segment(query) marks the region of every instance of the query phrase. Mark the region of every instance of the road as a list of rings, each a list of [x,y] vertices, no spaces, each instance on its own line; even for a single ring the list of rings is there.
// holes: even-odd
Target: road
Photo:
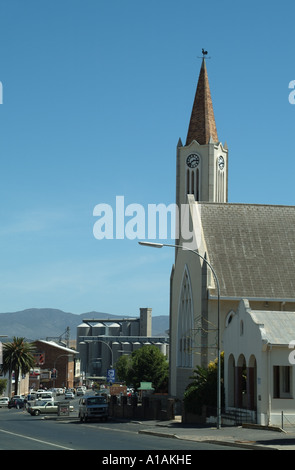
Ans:
[[[74,418],[61,420],[51,419],[45,419],[41,416],[36,417],[32,416],[26,411],[13,409],[0,408],[0,450],[96,450],[101,451],[100,456],[108,458],[109,454],[107,451],[123,451],[124,455],[130,451],[147,450],[158,451],[163,450],[183,453],[195,450],[226,449],[231,448],[212,444],[200,443],[137,433],[140,427],[140,423],[120,422],[111,419],[107,422],[95,422],[81,423]],[[77,410],[77,398],[72,403]]]

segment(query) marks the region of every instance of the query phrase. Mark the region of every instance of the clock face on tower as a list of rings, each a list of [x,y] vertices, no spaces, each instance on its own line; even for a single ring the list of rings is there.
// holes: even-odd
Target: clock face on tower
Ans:
[[[186,162],[188,167],[190,168],[194,168],[198,166],[200,159],[199,155],[195,154],[191,154],[187,157]]]
[[[219,156],[218,159],[218,163],[220,170],[223,170],[224,168],[225,163],[224,162],[224,158],[221,156]]]

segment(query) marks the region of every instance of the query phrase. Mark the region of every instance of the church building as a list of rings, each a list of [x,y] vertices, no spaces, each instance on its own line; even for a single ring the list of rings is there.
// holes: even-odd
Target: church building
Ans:
[[[185,144],[180,139],[177,146],[176,204],[186,210],[193,241],[192,245],[184,236],[183,231],[179,229],[179,238],[174,242],[181,247],[175,249],[175,258],[170,281],[170,394],[181,399],[197,365],[206,366],[217,357],[218,318],[218,297],[220,308],[219,324],[220,328],[221,351],[225,349],[224,334],[237,312],[241,300],[246,298],[249,303],[249,311],[270,312],[295,312],[295,207],[228,202],[228,170],[230,162],[227,144],[219,140],[214,114],[205,59],[203,58]],[[261,392],[259,388],[261,379],[257,374],[257,359],[250,354],[243,365],[249,376],[256,378],[251,391],[252,396],[251,407],[256,407]],[[231,378],[232,394],[239,403],[239,377],[234,384]],[[241,371],[229,353],[230,367]],[[205,258],[215,271],[219,286],[209,266],[201,257]],[[181,248],[186,246],[198,251],[199,255]],[[180,211],[179,228],[183,223],[183,211]],[[251,346],[251,336],[247,343]],[[238,377],[237,372],[230,376]],[[293,385],[295,394],[295,376]]]

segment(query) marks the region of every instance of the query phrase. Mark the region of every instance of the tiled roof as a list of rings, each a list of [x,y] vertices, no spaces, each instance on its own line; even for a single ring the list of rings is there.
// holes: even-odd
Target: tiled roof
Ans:
[[[199,203],[201,218],[208,259],[215,270],[219,280],[221,296],[242,298],[289,299],[295,299],[295,206],[282,206],[235,204]]]

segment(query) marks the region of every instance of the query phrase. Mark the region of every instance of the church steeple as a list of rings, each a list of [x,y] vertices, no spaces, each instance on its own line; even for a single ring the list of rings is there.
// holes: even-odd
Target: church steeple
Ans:
[[[211,136],[211,141],[217,143],[218,139],[216,125],[214,115],[213,108],[205,59],[203,58],[202,64],[200,72],[193,106],[187,136],[186,145],[188,145],[195,139],[200,145],[204,145],[208,144]]]
[[[219,141],[215,121],[205,59],[203,58],[193,105],[189,127],[185,146],[179,141],[177,147],[177,166],[176,199],[179,208],[183,204],[187,204],[187,194],[194,195],[195,202],[209,202],[226,203],[228,196],[228,150],[227,145]],[[202,51],[204,55],[207,51]]]

